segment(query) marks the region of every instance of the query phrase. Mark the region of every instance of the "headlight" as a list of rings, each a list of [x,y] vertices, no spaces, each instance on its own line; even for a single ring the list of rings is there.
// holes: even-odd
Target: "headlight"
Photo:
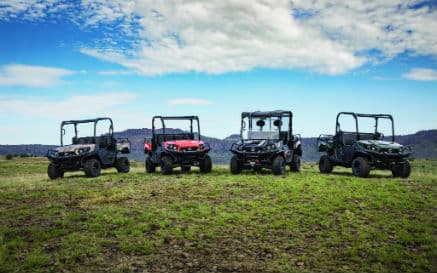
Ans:
[[[48,155],[52,157],[57,157],[58,156],[58,152],[56,151],[50,151],[49,150]]]
[[[76,154],[79,154],[77,155],[81,154],[86,153],[90,151],[90,147],[85,147],[87,148],[81,148],[76,150]]]
[[[378,149],[375,145],[364,145],[364,148],[368,150],[375,151],[375,152],[379,150]]]
[[[266,146],[266,150],[270,151],[276,149],[276,145],[274,144],[270,144]]]
[[[239,151],[243,150],[243,145],[239,145],[241,144],[237,145],[236,144],[236,149]]]
[[[202,143],[199,144],[199,149],[201,150],[205,149],[205,145]]]
[[[167,150],[172,151],[176,151],[178,148],[179,147],[175,144],[168,144],[167,146]]]

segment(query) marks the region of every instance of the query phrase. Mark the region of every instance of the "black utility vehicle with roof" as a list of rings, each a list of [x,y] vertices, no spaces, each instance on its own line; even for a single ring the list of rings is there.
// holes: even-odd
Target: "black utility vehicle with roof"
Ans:
[[[201,140],[199,118],[196,116],[172,116],[174,117],[155,116],[152,120],[152,139],[144,141],[144,151],[146,155],[145,166],[147,173],[153,173],[159,165],[162,174],[171,174],[174,168],[181,167],[182,172],[189,172],[192,166],[197,166],[203,174],[211,172],[212,166],[211,158],[208,154],[210,147],[208,143],[205,143]],[[175,133],[175,129],[166,128],[166,122],[175,121],[180,125],[188,123],[190,130],[186,131]],[[155,125],[156,120],[160,123],[161,128],[157,129]]]
[[[318,151],[327,153],[320,158],[319,165],[319,169],[321,173],[328,173],[332,172],[334,166],[351,167],[354,175],[360,177],[368,177],[370,170],[375,169],[391,170],[394,177],[400,177],[407,178],[410,174],[410,165],[407,157],[411,154],[411,147],[401,145],[395,142],[394,124],[393,117],[387,114],[361,114],[349,112],[341,112],[337,115],[336,122],[336,128],[335,135],[321,135],[318,140]],[[339,119],[347,116],[352,117],[354,121],[355,132],[350,132],[342,131]],[[359,120],[364,120],[367,119],[374,120],[374,132],[361,132],[359,129]],[[386,141],[384,135],[378,131],[378,126],[381,121],[389,122],[391,125],[391,136],[387,138],[390,140]]]
[[[130,169],[130,165],[129,160],[125,157],[120,157],[119,153],[126,154],[130,153],[130,143],[128,139],[124,138],[114,139],[113,126],[113,121],[109,118],[98,118],[94,119],[78,120],[62,121],[60,129],[61,134],[60,138],[61,146],[55,149],[48,151],[47,156],[50,161],[48,168],[48,176],[52,179],[63,177],[65,172],[71,171],[84,170],[87,177],[96,177],[100,175],[101,169],[115,167],[120,172],[127,173]],[[94,133],[92,136],[79,136],[78,125],[92,124]],[[74,135],[72,139],[72,144],[64,146],[65,127],[73,127],[74,131]],[[97,137],[97,124],[104,123],[108,124],[107,132]]]
[[[290,165],[290,170],[295,172],[299,171],[302,152],[300,135],[292,135],[292,111],[273,111],[263,112],[259,111],[255,112],[243,112],[241,115],[241,122],[240,141],[232,144],[230,151],[234,154],[230,163],[230,169],[232,174],[236,174],[241,173],[243,169],[261,170],[263,168],[267,168],[272,170],[273,174],[278,175],[284,174],[286,165]]]

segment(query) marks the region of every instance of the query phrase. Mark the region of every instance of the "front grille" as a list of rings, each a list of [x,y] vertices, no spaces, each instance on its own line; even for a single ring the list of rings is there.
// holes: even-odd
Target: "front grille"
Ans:
[[[383,153],[395,154],[399,153],[399,149],[393,149],[384,148],[380,149],[380,152]]]
[[[196,151],[199,149],[196,147],[185,147],[187,148],[182,148],[181,151],[184,152],[189,152]]]
[[[74,152],[60,152],[59,151],[58,156],[62,157],[67,156],[72,156],[77,154]]]
[[[244,147],[244,151],[249,152],[258,152],[262,151],[261,147]]]

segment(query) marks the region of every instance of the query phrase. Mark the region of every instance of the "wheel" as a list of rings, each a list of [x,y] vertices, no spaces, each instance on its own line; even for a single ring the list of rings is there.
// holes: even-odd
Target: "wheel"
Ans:
[[[238,158],[235,154],[231,159],[230,166],[230,170],[232,174],[238,174],[242,172],[242,165],[238,162]]]
[[[145,168],[147,173],[154,173],[156,170],[156,165],[152,162],[151,157],[147,155],[145,161]]]
[[[100,161],[94,158],[91,158],[86,161],[84,166],[84,170],[87,177],[96,177],[100,175],[101,167]]]
[[[212,169],[212,162],[210,156],[206,154],[203,160],[202,159],[199,163],[200,172],[203,173],[210,173]]]
[[[116,164],[116,168],[118,172],[127,173],[128,173],[130,169],[130,165],[129,161],[127,157],[121,157],[117,159]]]
[[[274,175],[283,175],[285,172],[285,161],[283,157],[283,156],[278,155],[280,156],[276,156],[273,160],[272,167],[272,171]]]
[[[363,157],[356,157],[352,162],[352,169],[353,175],[364,178],[369,176],[370,169],[370,165],[367,159]]]
[[[173,161],[171,157],[169,156],[163,156],[161,159],[161,174],[168,175],[172,174],[173,168]]]
[[[58,178],[62,178],[64,176],[64,172],[60,171],[53,163],[50,163],[48,166],[47,173],[49,178],[53,180]]]
[[[181,166],[181,172],[186,173],[190,172],[191,170],[191,166]]]
[[[295,154],[294,153],[293,158],[290,164],[290,171],[295,172],[299,172],[300,170],[301,161],[301,157],[299,155]]]
[[[154,163],[153,162],[150,156],[148,155],[147,154],[145,161],[145,168],[147,173],[152,173],[156,172],[156,164]]]
[[[334,166],[331,160],[328,155],[324,155],[320,158],[319,163],[319,171],[322,173],[331,173],[333,169]]]
[[[394,177],[408,178],[410,175],[411,171],[411,167],[409,161],[406,161],[402,163],[399,163],[393,168],[392,173]]]

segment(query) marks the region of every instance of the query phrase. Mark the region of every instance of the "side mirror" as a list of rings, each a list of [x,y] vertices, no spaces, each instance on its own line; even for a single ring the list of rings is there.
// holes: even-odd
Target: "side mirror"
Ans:
[[[246,127],[246,123],[243,119],[242,126],[242,128],[245,129]]]
[[[61,133],[63,136],[67,133],[66,132],[64,128],[62,128]]]

